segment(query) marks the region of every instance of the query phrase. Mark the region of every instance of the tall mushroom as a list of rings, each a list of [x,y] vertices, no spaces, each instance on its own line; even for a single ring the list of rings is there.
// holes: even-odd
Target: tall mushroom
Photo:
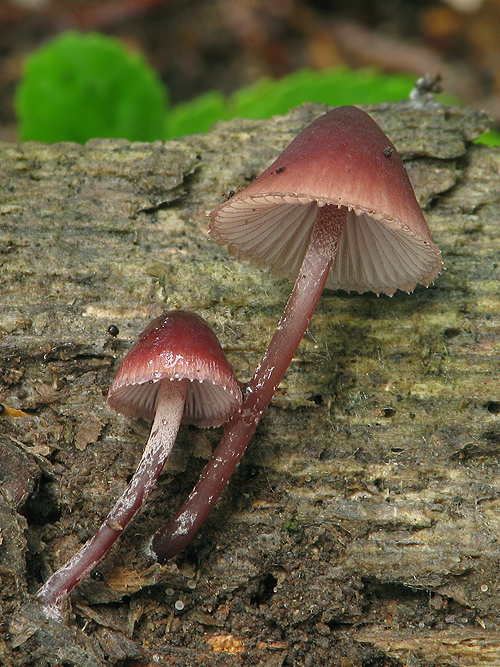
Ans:
[[[150,435],[137,469],[126,489],[97,531],[75,555],[49,578],[37,595],[48,616],[59,620],[63,599],[96,565],[122,533],[151,491],[173,446],[180,424],[192,424],[203,427],[215,427],[225,422],[241,403],[241,390],[233,371],[215,335],[204,319],[190,312],[170,311],[151,322],[119,366],[108,394],[108,404],[122,414],[136,418],[143,417],[153,421]]]
[[[441,253],[434,243],[401,159],[392,143],[369,115],[358,108],[347,106],[334,109],[320,117],[299,134],[269,168],[251,184],[212,212],[210,234],[217,243],[228,245],[231,252],[260,266],[268,266],[278,275],[295,279],[295,284],[280,321],[263,359],[246,390],[241,410],[227,425],[222,439],[185,504],[165,528],[157,533],[152,545],[159,561],[164,562],[178,554],[197,532],[233,471],[295,353],[309,323],[324,287],[392,295],[398,288],[410,293],[418,283],[428,286],[442,270]]]

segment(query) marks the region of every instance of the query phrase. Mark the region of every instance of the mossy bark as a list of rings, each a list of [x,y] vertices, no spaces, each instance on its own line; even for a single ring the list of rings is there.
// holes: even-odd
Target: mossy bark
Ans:
[[[0,657],[10,665],[26,665],[29,656],[40,664],[103,665],[156,655],[159,664],[343,664],[485,665],[500,662],[499,593],[500,530],[499,429],[500,295],[499,285],[500,151],[471,143],[487,126],[487,118],[475,111],[409,103],[368,108],[401,152],[447,269],[432,286],[392,297],[325,292],[304,341],[236,474],[206,526],[178,563],[162,568],[153,564],[144,547],[152,534],[184,500],[221,432],[182,429],[176,448],[145,509],[104,561],[97,575],[79,586],[66,627],[45,621],[30,597],[47,574],[67,560],[96,528],[125,486],[147,439],[148,425],[119,417],[106,407],[104,395],[119,361],[146,323],[167,308],[193,309],[212,324],[242,381],[248,380],[263,353],[289,293],[290,284],[236,260],[206,237],[207,212],[220,203],[223,194],[248,184],[304,126],[325,109],[311,104],[267,121],[236,120],[218,124],[210,133],[166,143],[134,144],[119,140],[95,140],[84,145],[0,145],[0,401],[7,409],[0,418],[2,496],[0,504],[0,597],[5,634],[0,639]],[[119,326],[117,339],[106,333],[110,324]]]

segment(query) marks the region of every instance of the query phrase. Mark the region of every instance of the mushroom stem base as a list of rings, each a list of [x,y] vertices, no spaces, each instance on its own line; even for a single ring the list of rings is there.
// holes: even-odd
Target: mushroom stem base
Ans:
[[[161,381],[158,392],[156,413],[149,438],[137,469],[129,484],[98,530],[70,560],[52,575],[38,592],[37,597],[43,606],[47,616],[60,621],[62,614],[61,609],[65,598],[73,589],[96,565],[102,557],[106,554],[128,525],[149,494],[160,474],[173,446],[181,422],[189,380],[175,381]]]
[[[308,248],[291,294],[279,323],[262,361],[247,388],[240,411],[234,415],[227,425],[222,438],[213,455],[203,471],[198,482],[183,506],[171,521],[153,537],[152,549],[160,563],[164,563],[178,554],[189,543],[201,526],[217,500],[240,459],[274,393],[296,352],[302,338],[309,324],[324,287],[338,248],[339,241],[347,218],[347,208],[330,205],[320,206],[312,230]]]

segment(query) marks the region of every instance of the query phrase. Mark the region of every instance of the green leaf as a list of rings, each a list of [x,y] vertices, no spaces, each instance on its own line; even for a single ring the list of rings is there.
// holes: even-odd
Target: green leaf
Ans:
[[[476,139],[474,143],[483,144],[489,146],[500,146],[500,131],[496,130],[489,130]]]
[[[215,91],[204,94],[190,101],[178,104],[171,109],[166,118],[165,125],[165,139],[169,139],[181,136],[203,132],[207,132],[215,122],[224,118],[227,116],[226,100],[223,95]]]
[[[350,104],[367,104],[385,101],[398,101],[408,97],[416,79],[409,75],[387,75],[372,69],[352,70],[342,67],[325,70],[302,69],[279,80],[263,79],[234,93],[229,100],[230,117],[239,116],[250,118],[264,118],[276,114],[286,113],[289,109],[305,102],[321,103],[336,106]]]
[[[132,140],[151,141],[162,137],[167,98],[166,91],[158,75],[146,62],[142,55],[128,52],[120,41],[96,33],[84,34],[76,32],[66,32],[29,56],[25,64],[24,77],[16,92],[16,105],[20,126],[20,134],[23,139],[49,142],[72,141],[83,143],[93,137],[120,137]]]
[[[256,119],[286,113],[289,109],[306,102],[324,103],[333,106],[349,104],[365,104],[386,101],[397,101],[408,97],[416,78],[410,75],[399,74],[388,75],[372,69],[353,70],[343,67],[338,67],[333,69],[321,70],[302,69],[278,80],[262,79],[251,85],[241,88],[226,100],[221,94],[213,92],[201,96],[187,103],[180,104],[172,108],[166,119],[166,138],[207,131],[216,120],[237,117]]]

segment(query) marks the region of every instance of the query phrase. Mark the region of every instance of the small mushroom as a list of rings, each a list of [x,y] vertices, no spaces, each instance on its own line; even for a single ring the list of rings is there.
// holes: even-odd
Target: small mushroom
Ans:
[[[241,404],[240,386],[213,331],[201,317],[185,311],[171,311],[155,319],[145,330],[119,366],[108,394],[108,404],[122,414],[136,418],[143,417],[153,422],[149,438],[137,469],[126,489],[95,534],[67,563],[54,573],[39,591],[37,596],[49,617],[60,619],[62,601],[80,581],[90,572],[118,538],[146,499],[159,476],[174,443],[180,424],[192,424],[203,427],[215,427],[224,423]]]
[[[441,253],[434,243],[401,159],[394,146],[371,117],[359,108],[347,106],[333,109],[316,120],[297,136],[272,165],[250,185],[211,212],[210,236],[219,244],[227,244],[231,252],[259,266],[269,266],[275,274],[295,280],[294,288],[264,358],[247,388],[241,410],[227,425],[222,439],[185,504],[171,522],[154,537],[152,547],[161,563],[180,552],[198,530],[227,482],[289,365],[307,328],[324,287],[392,295],[398,288],[410,293],[418,284],[429,285],[442,270]]]

